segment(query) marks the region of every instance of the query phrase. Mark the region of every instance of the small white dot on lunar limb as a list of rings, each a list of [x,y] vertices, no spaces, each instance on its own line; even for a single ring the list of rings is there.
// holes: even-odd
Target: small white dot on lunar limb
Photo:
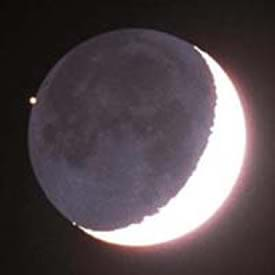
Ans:
[[[31,105],[35,105],[37,102],[37,98],[33,96],[31,98],[30,96],[29,102]]]
[[[76,222],[72,222],[73,226],[76,226],[77,225]]]

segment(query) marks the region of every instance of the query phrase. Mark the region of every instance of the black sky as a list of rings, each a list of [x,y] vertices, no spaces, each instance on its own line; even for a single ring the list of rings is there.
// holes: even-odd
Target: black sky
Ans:
[[[3,213],[1,231],[1,248],[7,268],[4,274],[137,274],[212,274],[275,274],[275,186],[274,181],[275,125],[274,112],[275,96],[274,53],[275,33],[275,21],[272,7],[261,1],[249,1],[236,4],[224,1],[215,4],[211,1],[169,1],[91,1],[86,6],[81,3],[70,4],[57,1],[21,1],[16,4],[0,4],[0,60],[2,69],[1,80],[1,98],[3,115],[1,117],[1,169],[0,202]],[[38,185],[31,168],[27,148],[27,131],[30,108],[28,98],[38,90],[40,84],[52,66],[70,49],[84,40],[102,32],[127,27],[151,28],[171,33],[194,43],[211,54],[227,71],[239,89],[246,112],[249,140],[245,165],[237,186],[229,200],[214,218],[193,234],[171,243],[153,248],[136,249],[119,247],[102,243],[87,236],[71,226],[49,203]]]

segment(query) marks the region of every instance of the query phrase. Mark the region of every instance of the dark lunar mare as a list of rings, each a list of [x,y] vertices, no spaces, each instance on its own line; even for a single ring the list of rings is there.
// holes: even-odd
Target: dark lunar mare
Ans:
[[[198,161],[206,146],[213,122],[215,102],[216,102],[215,88],[210,70],[202,57],[191,44],[170,35],[152,30],[130,29],[111,32],[98,36],[78,46],[65,55],[51,71],[42,84],[37,96],[38,102],[33,108],[30,119],[29,130],[29,150],[34,171],[44,192],[56,208],[71,221],[90,229],[108,231],[141,222],[145,216],[153,215],[181,190],[196,167]]]

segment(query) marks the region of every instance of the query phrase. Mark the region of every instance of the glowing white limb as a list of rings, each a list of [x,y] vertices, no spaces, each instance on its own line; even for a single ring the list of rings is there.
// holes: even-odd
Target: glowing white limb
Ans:
[[[242,164],[244,158],[246,143],[246,133],[244,116],[241,104],[236,90],[229,78],[220,66],[206,53],[197,48],[194,48],[202,54],[213,75],[216,87],[217,101],[215,112],[214,126],[206,148],[199,161],[197,168],[193,173],[182,190],[164,207],[156,215],[147,217],[139,224],[134,224],[127,227],[109,232],[95,231],[78,226],[83,231],[92,236],[107,242],[129,246],[142,246],[158,244],[181,237],[197,228],[206,221],[218,210],[229,195],[237,180]]]

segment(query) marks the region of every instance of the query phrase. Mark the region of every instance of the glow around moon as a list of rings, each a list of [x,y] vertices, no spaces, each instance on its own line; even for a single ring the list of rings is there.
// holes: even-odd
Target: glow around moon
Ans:
[[[230,79],[219,65],[206,53],[197,48],[194,48],[200,52],[208,65],[213,75],[216,87],[217,99],[217,103],[215,109],[215,114],[214,125],[206,148],[198,163],[197,168],[193,173],[184,187],[175,198],[174,198],[154,216],[145,217],[143,221],[139,224],[133,224],[127,227],[109,232],[95,231],[79,226],[84,232],[94,237],[103,241],[119,245],[132,246],[144,246],[160,244],[181,237],[197,228],[213,216],[230,194],[236,182],[240,172],[245,153],[246,141],[246,134],[244,114],[242,108],[236,89]]]

